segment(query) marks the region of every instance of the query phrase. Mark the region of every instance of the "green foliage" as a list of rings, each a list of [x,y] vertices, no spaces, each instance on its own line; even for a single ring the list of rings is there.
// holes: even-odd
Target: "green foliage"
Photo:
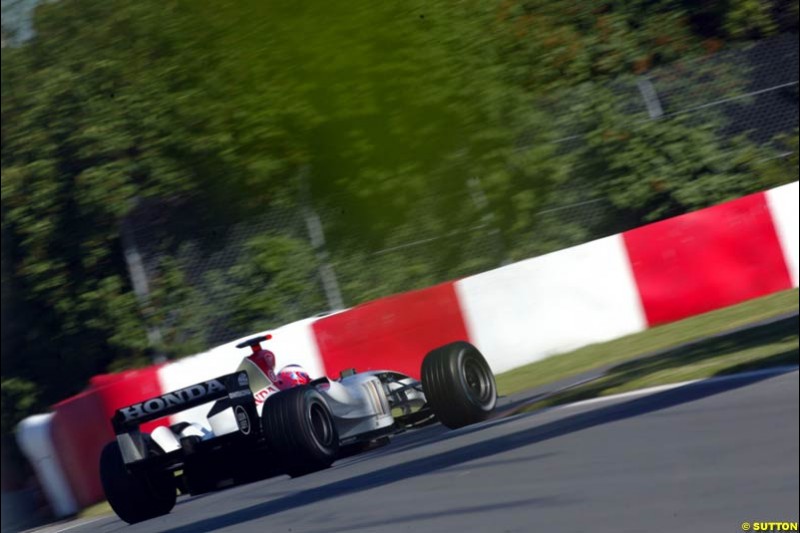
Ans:
[[[406,221],[408,212],[422,195],[440,195],[462,188],[472,175],[488,176],[500,195],[522,182],[539,190],[549,183],[550,172],[532,173],[532,160],[541,165],[549,164],[543,138],[537,151],[513,149],[521,130],[544,120],[523,88],[505,66],[494,35],[486,31],[495,13],[492,5],[479,2],[432,4],[425,2],[406,2],[402,8],[365,2],[307,8],[279,0],[268,4],[254,3],[213,6],[215,25],[221,29],[208,54],[219,61],[220,73],[202,81],[204,94],[221,94],[214,114],[236,120],[221,123],[219,135],[233,136],[238,146],[225,172],[241,169],[243,196],[240,201],[243,208],[261,205],[278,180],[296,191],[308,185],[316,201],[343,211],[342,230],[357,223],[364,231],[363,239],[380,240],[387,230]],[[208,6],[199,5],[195,17],[207,16]],[[440,206],[439,216],[447,216],[447,206]],[[307,172],[307,184],[295,178]],[[338,238],[340,228],[327,228]],[[537,142],[546,130],[536,130]],[[224,28],[226,23],[237,29],[233,32]]]
[[[796,181],[799,177],[800,161],[797,157],[800,153],[800,137],[797,127],[792,134],[779,134],[774,138],[775,152],[773,156],[761,159],[756,162],[757,172],[765,186],[772,187],[782,185],[790,181]]]
[[[4,378],[0,384],[0,393],[2,397],[2,413],[0,433],[6,435],[12,432],[19,421],[32,412],[33,409],[41,407],[37,387],[33,382],[18,378]]]
[[[680,4],[672,1],[642,2],[548,2],[540,0],[525,0],[518,2],[508,1],[502,2],[498,15],[498,23],[507,37],[507,50],[527,84],[533,88],[562,86],[625,73],[645,71],[654,66],[672,61],[685,54],[698,51],[699,41],[690,30],[688,13]]]
[[[763,0],[737,0],[730,3],[730,9],[726,15],[724,23],[724,28],[729,35],[735,38],[772,35],[777,30],[777,24],[771,12],[773,7],[771,2]]]
[[[306,241],[279,234],[263,234],[252,238],[245,244],[240,260],[221,275],[217,272],[211,273],[208,281],[214,304],[220,311],[229,313],[227,318],[240,329],[240,334],[263,330],[307,317],[326,308],[320,289],[314,284],[317,262],[309,245]]]
[[[157,274],[149,279],[151,291],[147,306],[144,310],[145,320],[150,327],[158,327],[164,344],[154,348],[167,357],[172,358],[199,352],[206,348],[204,329],[212,312],[208,301],[197,287],[192,284],[185,274],[181,266],[174,258],[166,257],[161,262]],[[139,361],[140,365],[149,361]]]
[[[721,124],[717,116],[708,113],[701,116],[686,114],[654,120],[624,120],[615,107],[614,95],[592,85],[580,103],[573,107],[572,116],[584,121],[586,130],[590,131],[581,147],[576,150],[575,170],[593,177],[593,185],[619,212],[613,216],[625,216],[635,225],[681,214],[763,189],[770,184],[758,174],[758,162],[770,153],[764,149],[757,149],[743,137],[725,138],[718,134]]]

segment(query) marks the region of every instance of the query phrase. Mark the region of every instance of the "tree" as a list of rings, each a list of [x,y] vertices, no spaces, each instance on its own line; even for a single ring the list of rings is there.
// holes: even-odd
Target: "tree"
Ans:
[[[588,85],[580,102],[573,107],[573,114],[589,132],[576,150],[574,163],[576,171],[592,177],[594,189],[617,209],[612,218],[621,218],[629,228],[705,207],[766,188],[769,184],[760,169],[759,161],[771,154],[771,149],[756,147],[744,137],[726,138],[719,135],[725,120],[712,112],[701,114],[681,114],[656,120],[644,118],[625,120],[616,107],[618,101],[613,93],[595,85]]]

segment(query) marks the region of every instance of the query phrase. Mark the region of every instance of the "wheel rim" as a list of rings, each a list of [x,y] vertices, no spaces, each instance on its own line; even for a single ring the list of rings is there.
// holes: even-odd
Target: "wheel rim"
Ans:
[[[333,426],[327,412],[323,406],[318,403],[312,403],[309,414],[310,416],[311,430],[315,440],[325,447],[330,447],[333,443]]]
[[[491,402],[493,393],[492,381],[488,370],[482,362],[473,356],[467,355],[462,359],[462,373],[467,392],[471,399],[481,406],[484,406]]]

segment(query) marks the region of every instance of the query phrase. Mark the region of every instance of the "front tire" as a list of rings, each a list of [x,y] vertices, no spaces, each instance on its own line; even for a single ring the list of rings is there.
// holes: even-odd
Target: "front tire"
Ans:
[[[175,479],[171,472],[163,471],[140,472],[135,474],[128,471],[124,462],[117,442],[111,442],[104,447],[100,459],[100,471],[101,481],[107,500],[114,511],[121,519],[130,524],[136,523],[169,513],[175,505],[177,496]]]
[[[334,419],[322,395],[314,387],[298,386],[273,395],[267,398],[262,411],[262,426],[271,450],[276,454],[276,458],[292,478],[324,469],[330,467],[339,454],[339,439]]]
[[[495,380],[488,363],[475,346],[463,341],[458,341],[433,350],[423,360],[421,378],[427,401],[438,420],[447,427],[453,429],[476,423],[487,419],[491,414],[496,404],[497,396]]]

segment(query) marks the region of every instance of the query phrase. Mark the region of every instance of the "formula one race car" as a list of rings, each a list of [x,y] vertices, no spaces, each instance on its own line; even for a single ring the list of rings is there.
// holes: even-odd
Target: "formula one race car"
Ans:
[[[495,407],[497,396],[494,376],[481,353],[469,343],[458,341],[433,350],[423,360],[420,381],[393,371],[345,372],[336,380],[325,377],[313,380],[299,367],[291,365],[275,373],[275,354],[261,347],[261,343],[271,338],[267,335],[245,340],[236,347],[252,349],[234,373],[203,382],[117,410],[111,421],[117,438],[104,447],[100,460],[100,476],[108,502],[121,519],[132,524],[171,512],[178,492],[196,494],[285,473],[294,477],[328,468],[335,460],[387,443],[390,435],[437,421],[452,429],[487,420]],[[213,401],[208,417],[209,429],[198,424],[181,423],[160,427],[148,434],[141,431],[139,425]]]

